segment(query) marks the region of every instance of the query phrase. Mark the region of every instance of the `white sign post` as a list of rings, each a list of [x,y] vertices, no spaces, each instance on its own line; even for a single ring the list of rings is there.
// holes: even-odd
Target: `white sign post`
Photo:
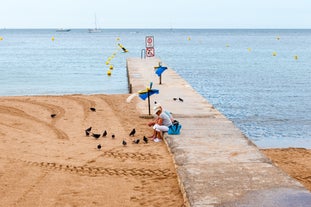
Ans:
[[[145,40],[146,48],[146,56],[149,57],[153,57],[155,56],[154,41],[154,37],[152,36],[146,36]]]

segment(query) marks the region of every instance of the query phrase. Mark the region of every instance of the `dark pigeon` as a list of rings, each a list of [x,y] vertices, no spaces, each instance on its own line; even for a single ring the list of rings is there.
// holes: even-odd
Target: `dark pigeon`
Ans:
[[[132,130],[129,135],[130,136],[134,136],[136,132],[135,128],[133,129]]]
[[[105,137],[107,136],[107,131],[106,130],[104,131],[102,136]]]
[[[145,135],[143,138],[143,141],[147,144],[148,143],[148,139]]]
[[[97,139],[102,135],[100,134],[96,134],[92,133],[92,137],[96,138]]]
[[[135,144],[139,144],[140,140],[141,139],[137,139],[132,142]]]

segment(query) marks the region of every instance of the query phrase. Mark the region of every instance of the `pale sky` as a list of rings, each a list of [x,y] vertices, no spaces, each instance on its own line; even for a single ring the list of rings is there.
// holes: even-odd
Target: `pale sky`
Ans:
[[[100,28],[307,28],[311,29],[311,0],[152,0],[55,0],[51,1],[43,0],[0,0],[0,28],[93,28],[95,23],[95,13],[97,18],[97,23]]]

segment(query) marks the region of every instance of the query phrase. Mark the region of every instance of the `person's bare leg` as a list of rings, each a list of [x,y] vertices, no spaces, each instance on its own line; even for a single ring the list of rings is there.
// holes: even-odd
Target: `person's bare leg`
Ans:
[[[149,136],[148,138],[154,139],[155,137],[156,139],[157,131],[155,130],[153,130],[153,135]]]

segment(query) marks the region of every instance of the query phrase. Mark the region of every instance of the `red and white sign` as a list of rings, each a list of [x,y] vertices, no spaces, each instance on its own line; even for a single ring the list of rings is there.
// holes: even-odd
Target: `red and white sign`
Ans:
[[[148,47],[150,48],[146,48],[146,56],[149,57],[154,57],[155,55],[155,51],[153,47]]]
[[[152,36],[146,36],[145,40],[146,46],[146,48],[154,47],[154,37]]]

